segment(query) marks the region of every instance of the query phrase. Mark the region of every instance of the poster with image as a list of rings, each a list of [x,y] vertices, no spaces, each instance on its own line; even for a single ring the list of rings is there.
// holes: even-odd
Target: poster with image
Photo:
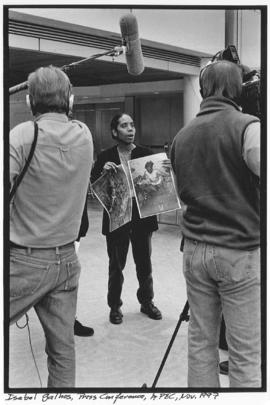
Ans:
[[[159,153],[140,158],[135,159],[128,162],[133,184],[136,199],[139,211],[140,217],[143,218],[153,215],[175,210],[181,208],[177,194],[171,168],[166,163],[168,160],[166,153]]]
[[[109,171],[104,174],[92,184],[92,190],[107,212],[110,220],[110,233],[127,223],[131,221],[132,211],[132,199],[131,192],[125,172],[122,165],[117,166],[117,172]]]

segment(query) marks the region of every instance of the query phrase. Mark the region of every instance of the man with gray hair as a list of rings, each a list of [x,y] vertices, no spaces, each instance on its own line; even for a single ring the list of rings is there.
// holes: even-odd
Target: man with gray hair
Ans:
[[[27,171],[11,202],[10,213],[10,324],[15,323],[33,306],[43,328],[46,340],[46,351],[48,358],[48,387],[75,387],[75,366],[74,323],[76,311],[78,283],[80,272],[80,265],[75,250],[74,242],[78,237],[84,205],[85,204],[93,158],[93,149],[91,133],[84,123],[74,120],[69,120],[68,116],[72,108],[73,100],[71,85],[67,75],[58,68],[51,66],[38,69],[29,75],[27,101],[34,117],[34,122],[28,121],[17,125],[10,133],[10,185],[13,187],[29,155],[34,136],[34,127],[39,131],[35,151]]]
[[[171,151],[171,160],[176,177],[179,196],[186,207],[183,217],[183,234],[184,238],[183,259],[183,269],[186,281],[188,301],[190,306],[190,316],[188,340],[188,387],[219,387],[219,354],[218,349],[221,318],[223,312],[226,328],[229,359],[229,379],[230,387],[249,388],[261,386],[260,262],[260,221],[259,204],[260,152],[260,122],[257,117],[243,113],[239,106],[242,88],[242,72],[238,64],[223,60],[211,63],[202,70],[200,77],[201,92],[203,99],[199,112],[193,120],[178,132],[174,140]]]

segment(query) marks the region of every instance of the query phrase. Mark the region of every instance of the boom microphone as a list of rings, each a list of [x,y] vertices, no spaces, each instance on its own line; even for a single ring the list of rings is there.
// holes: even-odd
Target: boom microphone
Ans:
[[[144,69],[143,57],[141,47],[141,45],[138,33],[138,26],[136,18],[132,14],[128,14],[123,16],[120,20],[120,27],[122,35],[122,46],[117,46],[110,50],[97,54],[91,56],[63,66],[59,68],[68,74],[70,68],[74,67],[81,64],[107,55],[108,56],[116,57],[125,52],[126,57],[127,71],[132,75],[138,75],[142,73]],[[28,85],[27,81],[24,82],[10,88],[9,89],[9,93],[10,95],[23,90],[27,89]]]
[[[126,52],[125,52],[127,68],[128,72],[132,75],[139,75],[143,72],[144,68],[143,56],[141,48],[141,45],[138,33],[138,26],[137,21],[134,15],[130,13],[121,17],[120,22],[120,26],[123,42],[123,44],[126,48]]]

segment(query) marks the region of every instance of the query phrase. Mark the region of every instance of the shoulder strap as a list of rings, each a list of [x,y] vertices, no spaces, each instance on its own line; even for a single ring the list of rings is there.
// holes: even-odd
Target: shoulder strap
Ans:
[[[38,133],[38,126],[36,122],[34,122],[34,139],[32,143],[30,152],[26,162],[21,172],[16,179],[12,188],[9,195],[9,200],[11,201],[25,174],[28,168],[33,156],[35,149],[37,141]]]

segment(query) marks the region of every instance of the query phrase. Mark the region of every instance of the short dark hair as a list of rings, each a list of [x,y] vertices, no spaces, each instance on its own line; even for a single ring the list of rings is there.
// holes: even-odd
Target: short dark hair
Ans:
[[[201,94],[204,99],[211,96],[222,96],[230,99],[238,103],[239,103],[241,95],[242,89],[242,71],[240,67],[236,64],[232,62],[226,60],[222,60],[211,63],[204,68],[201,72],[200,77],[200,84]]]
[[[51,65],[47,67],[42,67],[31,73],[28,77],[28,90],[33,114],[39,113],[42,114],[48,112],[68,113],[69,109],[69,100],[71,93],[71,84],[68,77],[61,69]]]
[[[130,115],[124,112],[122,112],[117,114],[112,118],[110,126],[111,130],[112,137],[113,139],[117,138],[113,135],[113,130],[117,131],[117,127],[119,123],[120,118],[124,115]]]
[[[145,164],[145,168],[149,167],[153,167],[154,165],[153,161],[147,161]]]

